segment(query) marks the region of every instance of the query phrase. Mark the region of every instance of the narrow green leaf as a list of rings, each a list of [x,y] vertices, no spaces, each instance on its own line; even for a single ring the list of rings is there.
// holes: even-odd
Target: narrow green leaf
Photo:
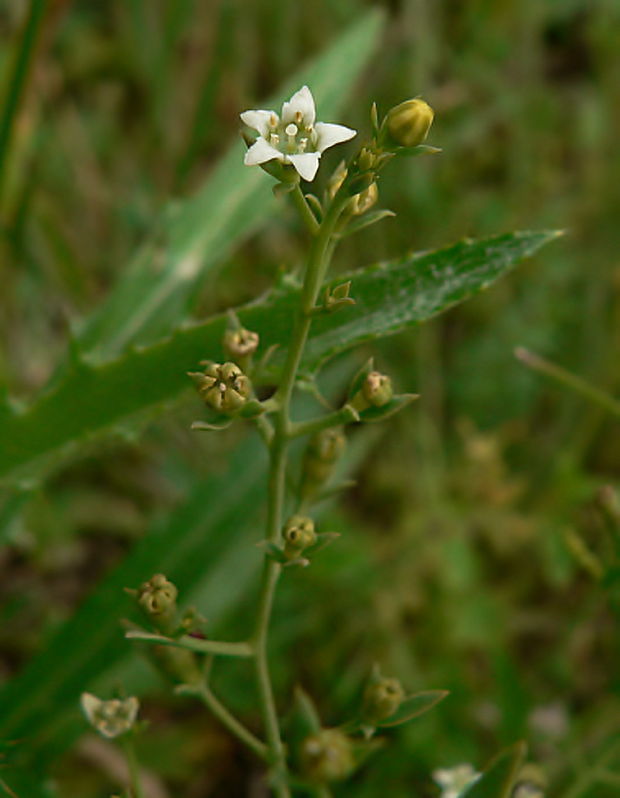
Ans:
[[[123,273],[117,285],[104,303],[84,327],[80,337],[83,349],[100,357],[109,357],[116,354],[129,344],[150,342],[170,332],[186,315],[193,298],[203,285],[205,276],[272,214],[275,203],[272,193],[273,181],[258,168],[249,168],[243,165],[244,146],[236,132],[228,134],[234,143],[204,184],[193,197],[170,207],[152,240],[146,243]],[[303,84],[311,86],[321,119],[336,121],[352,90],[354,84],[375,48],[381,27],[382,14],[374,9],[365,15],[313,62],[292,76],[273,97],[259,102],[256,107],[279,108],[282,102]]]
[[[386,728],[400,725],[427,712],[433,708],[449,694],[447,690],[429,690],[420,692],[405,699],[400,706],[396,713],[385,720],[377,723],[376,726],[380,728]]]
[[[388,402],[384,405],[379,407],[370,407],[360,413],[360,420],[369,423],[382,421],[390,417],[404,408],[412,402],[420,397],[418,394],[401,394],[395,396]]]
[[[179,330],[170,337],[151,346],[130,351],[116,359],[97,365],[80,363],[66,369],[63,377],[21,414],[0,415],[0,477],[20,478],[56,459],[68,447],[76,447],[122,423],[126,428],[138,414],[161,407],[177,397],[190,385],[186,373],[211,354],[219,351],[227,320],[225,314]],[[401,331],[428,319],[484,289],[518,262],[558,235],[553,232],[528,232],[499,235],[479,241],[464,241],[435,252],[410,255],[347,275],[352,281],[357,304],[336,314],[320,316],[314,321],[302,365],[305,372],[312,372],[333,356],[357,344]],[[298,301],[298,288],[282,286],[271,297],[237,310],[243,325],[260,333],[263,350],[278,345],[268,368],[274,377],[281,365]]]
[[[519,742],[514,745],[501,751],[485,768],[481,777],[462,793],[462,798],[508,798],[519,770],[523,762],[527,749],[524,742]]]

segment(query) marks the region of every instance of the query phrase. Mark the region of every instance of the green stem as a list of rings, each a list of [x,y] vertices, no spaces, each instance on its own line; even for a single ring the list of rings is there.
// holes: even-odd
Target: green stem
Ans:
[[[358,411],[350,404],[345,404],[342,408],[327,415],[306,421],[294,423],[290,425],[289,437],[292,438],[308,435],[312,435],[322,430],[348,423],[360,421],[360,417]]]
[[[273,398],[277,410],[274,416],[274,431],[269,446],[270,459],[266,539],[276,545],[281,542],[286,478],[287,450],[293,427],[290,418],[290,406],[293,389],[312,319],[311,314],[324,278],[331,252],[330,243],[340,216],[348,200],[347,196],[337,194],[319,227],[313,215],[316,233],[311,246],[302,291],[301,306],[298,313],[279,388]],[[258,690],[271,762],[277,777],[275,792],[278,798],[290,798],[290,791],[286,783],[286,756],[280,732],[267,655],[268,633],[276,588],[282,565],[266,557],[263,572],[256,626],[253,640]],[[309,227],[306,210],[311,213],[298,185],[292,195]]]
[[[129,778],[132,798],[144,798],[144,793],[142,789],[139,766],[136,755],[133,737],[129,734],[124,737],[123,742],[129,774]]]
[[[308,230],[312,235],[316,235],[319,230],[319,225],[316,218],[304,195],[298,182],[291,194],[293,199],[302,219]]]
[[[586,397],[614,415],[620,418],[620,402],[605,392],[597,388],[578,376],[522,347],[518,347],[515,351],[515,356],[523,363],[531,368],[552,378],[578,393]]]
[[[231,642],[200,639],[185,635],[175,639],[161,635],[145,632],[141,630],[130,630],[124,635],[128,639],[137,640],[141,642],[149,642],[162,645],[180,648],[204,654],[213,654],[222,656],[243,657],[251,657],[255,654],[251,644],[246,642]]]
[[[235,736],[256,754],[260,759],[267,760],[269,752],[267,746],[243,725],[219,700],[205,684],[199,687],[187,686],[177,692],[196,696],[201,699],[214,716]]]

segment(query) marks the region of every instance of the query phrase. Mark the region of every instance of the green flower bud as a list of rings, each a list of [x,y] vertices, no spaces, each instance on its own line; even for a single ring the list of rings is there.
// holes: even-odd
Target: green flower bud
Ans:
[[[140,606],[152,620],[158,623],[165,623],[173,618],[176,613],[176,601],[178,594],[177,587],[162,574],[155,574],[151,579],[143,583],[138,590],[138,602]]]
[[[238,329],[230,329],[225,332],[223,341],[223,345],[227,355],[236,361],[247,358],[255,353],[259,344],[259,337],[258,333],[243,328]]]
[[[352,214],[357,216],[363,214],[376,204],[378,197],[378,190],[377,183],[373,182],[365,189],[353,197],[350,205]]]
[[[363,719],[371,723],[375,723],[386,719],[397,711],[405,697],[405,693],[399,680],[394,678],[381,677],[377,680],[372,680],[366,687],[363,700]]]
[[[377,407],[381,407],[388,403],[393,397],[393,389],[390,377],[377,371],[371,371],[367,376],[362,387],[361,392],[365,400],[371,405]]]
[[[303,550],[315,544],[316,537],[314,521],[309,516],[293,515],[286,523],[283,532],[285,556],[290,559],[294,559],[300,555]]]
[[[373,170],[377,165],[378,157],[376,153],[365,147],[361,149],[361,150],[357,158],[357,163],[358,167],[361,172],[367,172]]]
[[[131,729],[135,722],[139,706],[138,698],[130,697],[124,700],[116,699],[104,701],[89,693],[85,692],[81,696],[81,703],[82,709],[89,723],[104,737],[113,738],[125,733]]]
[[[331,200],[334,197],[342,185],[347,176],[348,172],[344,159],[338,165],[332,174],[328,182],[328,186],[327,190]]]
[[[239,409],[251,395],[251,389],[249,380],[235,363],[227,362],[223,364],[213,363],[208,364],[203,373],[190,373],[191,377],[195,380],[199,393],[208,406],[219,412],[230,413]]]
[[[320,431],[310,439],[304,458],[303,468],[304,484],[306,488],[319,485],[326,481],[332,473],[334,465],[343,452],[346,445],[346,439],[342,429],[338,427]]]
[[[311,780],[317,782],[328,782],[342,780],[350,774],[355,765],[352,747],[349,738],[341,731],[337,729],[323,729],[305,738],[302,743],[300,755],[302,768],[307,777]]]
[[[420,99],[411,99],[396,106],[389,111],[384,122],[388,133],[392,140],[398,145],[406,147],[413,147],[419,145],[425,140],[433,121],[434,113],[431,107],[424,101]]]

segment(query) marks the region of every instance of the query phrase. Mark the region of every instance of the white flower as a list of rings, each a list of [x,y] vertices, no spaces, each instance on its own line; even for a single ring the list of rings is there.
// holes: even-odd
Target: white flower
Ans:
[[[462,764],[452,768],[435,770],[432,775],[435,782],[443,789],[440,798],[459,798],[465,789],[480,778],[480,773],[476,772],[470,764]]]
[[[274,111],[262,110],[249,110],[240,114],[242,121],[260,134],[258,138],[245,154],[244,163],[249,166],[262,164],[275,159],[286,164],[291,164],[302,178],[307,181],[312,181],[318,169],[321,154],[330,147],[348,140],[356,135],[356,131],[341,125],[314,121],[316,117],[314,99],[308,86],[304,86],[291,97],[290,101],[283,104],[281,119]]]
[[[87,719],[96,730],[105,737],[112,738],[125,733],[131,729],[135,722],[139,706],[137,697],[129,697],[123,700],[118,699],[102,700],[92,694],[85,692],[81,696],[81,703],[82,709]]]

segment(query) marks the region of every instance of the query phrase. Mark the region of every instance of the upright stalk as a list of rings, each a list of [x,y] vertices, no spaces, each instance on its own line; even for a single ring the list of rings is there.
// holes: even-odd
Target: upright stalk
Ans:
[[[274,433],[269,446],[270,462],[269,466],[266,538],[270,543],[280,544],[283,521],[288,447],[292,432],[292,421],[290,417],[290,406],[293,389],[312,320],[311,312],[316,303],[331,253],[330,243],[340,215],[349,197],[340,192],[333,200],[313,239],[306,269],[299,308],[279,387],[274,398],[277,408],[274,417]],[[278,778],[274,788],[278,798],[290,798],[290,792],[286,782],[286,757],[281,738],[267,655],[268,632],[276,587],[282,566],[270,558],[266,558],[263,573],[256,627],[253,640],[258,688],[270,758]],[[295,203],[299,206],[299,200],[306,202],[300,191]]]

